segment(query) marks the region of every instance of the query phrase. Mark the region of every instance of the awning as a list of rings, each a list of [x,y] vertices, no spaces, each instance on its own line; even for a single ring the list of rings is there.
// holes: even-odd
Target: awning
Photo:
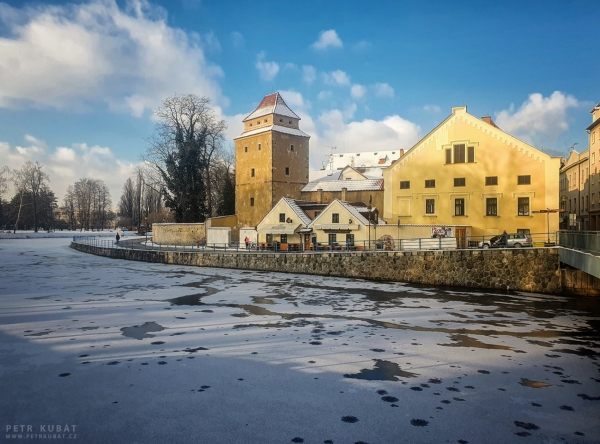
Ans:
[[[303,228],[297,232],[301,233],[309,233],[313,231],[312,228]]]
[[[301,224],[285,224],[277,224],[273,225],[271,224],[262,226],[257,229],[257,233],[280,234],[294,234],[296,230]]]

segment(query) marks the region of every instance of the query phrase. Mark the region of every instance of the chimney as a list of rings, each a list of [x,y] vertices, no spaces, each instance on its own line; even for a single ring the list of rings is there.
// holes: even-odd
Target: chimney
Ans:
[[[318,195],[317,198],[317,202],[318,204],[322,204],[323,202],[323,189],[321,188],[320,187],[317,191]]]
[[[404,149],[400,149],[399,154],[401,155],[398,157],[402,157],[403,156],[405,152]]]
[[[497,128],[499,128],[498,127],[493,121],[490,116],[484,116],[480,119],[487,123]]]
[[[342,188],[342,192],[341,199],[342,201],[346,201],[347,188],[343,187],[345,188]]]

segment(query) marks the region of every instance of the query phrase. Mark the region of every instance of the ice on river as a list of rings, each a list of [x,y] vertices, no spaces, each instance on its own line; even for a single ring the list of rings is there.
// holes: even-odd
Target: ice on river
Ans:
[[[0,419],[3,427],[25,425],[37,434],[43,425],[75,425],[78,442],[326,443],[459,442],[596,442],[600,433],[600,299],[547,296],[538,294],[481,292],[329,277],[176,266],[107,259],[70,250],[69,239],[48,239],[0,240]]]

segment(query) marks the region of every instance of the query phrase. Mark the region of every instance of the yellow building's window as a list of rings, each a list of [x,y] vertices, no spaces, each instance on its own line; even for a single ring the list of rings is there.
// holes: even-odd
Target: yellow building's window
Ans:
[[[286,217],[285,213],[279,213],[279,222],[284,222],[286,221]]]
[[[248,147],[246,147],[248,146],[244,147],[244,152],[248,152]]]
[[[425,213],[429,215],[435,214],[435,199],[426,199],[425,209]]]
[[[454,163],[465,163],[465,146],[464,144],[460,144],[458,145],[454,145]]]
[[[332,213],[332,223],[339,223],[339,213]]]
[[[290,169],[291,168],[287,167],[285,169],[285,175],[288,176],[290,175]]]
[[[454,178],[454,186],[457,187],[462,187],[466,186],[466,178]]]
[[[250,206],[252,206],[253,208],[254,204],[254,199],[252,196],[250,199]]]
[[[473,146],[469,146],[467,149],[467,162],[470,163],[474,163],[475,161],[475,147]]]
[[[258,146],[258,150],[261,150],[261,145],[259,142]]]
[[[456,199],[455,200],[455,210],[454,215],[457,216],[464,216],[465,214],[465,199],[463,198],[458,198]]]
[[[518,216],[529,216],[530,212],[529,209],[529,198],[527,197],[519,197],[518,200]]]
[[[425,188],[435,188],[435,179],[431,179],[429,180],[425,180]]]
[[[497,186],[498,184],[498,177],[496,176],[489,176],[485,178],[485,185],[488,186]]]
[[[452,153],[451,149],[446,149],[445,152],[445,156],[446,158],[445,163],[447,164],[451,164],[452,162]]]
[[[290,145],[290,151],[294,151],[294,145],[292,145],[294,144]]]
[[[496,216],[498,215],[497,210],[498,207],[497,202],[497,198],[486,198],[486,216]]]
[[[255,170],[253,167],[251,170],[251,177],[255,177]]]
[[[410,181],[400,181],[400,189],[410,189]]]
[[[529,175],[519,175],[518,178],[518,185],[530,185],[531,183],[531,176]],[[572,181],[575,182],[575,181],[576,180]]]

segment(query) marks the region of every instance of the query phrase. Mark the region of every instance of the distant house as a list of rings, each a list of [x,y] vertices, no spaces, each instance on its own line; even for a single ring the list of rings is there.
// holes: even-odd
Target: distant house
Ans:
[[[348,202],[371,202],[373,207],[378,207],[380,212],[383,212],[384,192],[384,183],[382,178],[375,178],[366,176],[355,168],[348,166],[341,170],[334,176],[329,176],[309,183],[302,189],[301,194],[303,200],[314,201],[318,203],[329,203],[336,199]]]

